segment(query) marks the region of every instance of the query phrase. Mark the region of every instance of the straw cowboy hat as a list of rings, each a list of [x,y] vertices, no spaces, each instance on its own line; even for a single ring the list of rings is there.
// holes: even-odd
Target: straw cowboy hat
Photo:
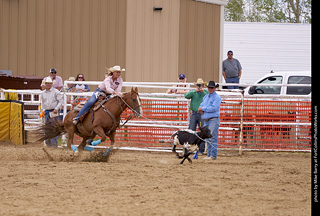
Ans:
[[[207,82],[204,82],[202,78],[198,78],[196,82],[194,82],[194,85],[201,84],[202,85],[203,84],[207,84]]]
[[[64,81],[75,81],[75,77],[70,77],[66,80]],[[64,83],[64,87],[67,88],[68,87],[68,84],[66,83]],[[69,84],[69,85],[73,85],[74,84]]]
[[[107,70],[106,74],[107,72],[110,76],[113,72],[119,71],[120,72],[125,72],[125,69],[124,68],[120,69],[122,68],[118,65],[116,65],[114,66],[109,68],[105,67],[106,71]]]
[[[69,90],[69,93],[70,92],[76,92],[77,89],[76,89],[74,84],[70,83],[69,84],[65,83],[64,82],[64,86],[65,90]],[[70,77],[66,80],[64,81],[75,81],[75,77]],[[72,85],[72,91],[71,89],[70,91],[71,87],[70,88],[70,90],[69,88],[68,84],[69,85]],[[66,96],[69,98],[70,98],[70,96]]]
[[[69,77],[67,81],[75,81],[75,77]]]

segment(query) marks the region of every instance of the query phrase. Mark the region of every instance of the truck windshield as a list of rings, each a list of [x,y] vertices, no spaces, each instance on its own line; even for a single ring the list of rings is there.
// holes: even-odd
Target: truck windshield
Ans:
[[[257,86],[255,92],[257,94],[280,94],[281,90],[281,86],[271,86],[271,84],[282,84],[282,81],[283,77],[281,76],[271,76],[273,77],[268,77],[258,83],[261,84],[270,84],[270,86]]]

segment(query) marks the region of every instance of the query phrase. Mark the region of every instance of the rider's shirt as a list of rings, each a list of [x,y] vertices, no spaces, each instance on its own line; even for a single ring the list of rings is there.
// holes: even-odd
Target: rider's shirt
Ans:
[[[121,93],[121,92],[123,81],[121,77],[118,78],[114,81],[113,82],[112,76],[108,76],[100,85],[99,83],[99,88],[105,92],[109,94],[113,94],[114,91]]]

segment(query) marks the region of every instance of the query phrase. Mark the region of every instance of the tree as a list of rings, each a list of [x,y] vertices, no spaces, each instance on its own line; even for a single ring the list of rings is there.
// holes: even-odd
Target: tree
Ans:
[[[311,23],[311,0],[284,0],[287,4],[288,15],[288,19],[290,22],[299,23],[303,22],[310,23]],[[293,19],[292,17],[292,13],[294,17]]]
[[[242,22],[246,21],[245,15],[244,12],[244,6],[243,0],[230,0],[227,5],[226,7],[225,14],[225,20],[237,22]]]
[[[245,15],[247,15],[247,19],[248,21],[257,22],[281,22],[281,23],[286,21],[285,13],[282,10],[282,8],[279,2],[275,0],[247,0],[249,7],[248,13]]]
[[[230,0],[227,5],[225,9],[225,21],[238,21],[261,22],[280,22],[284,23],[288,22],[293,23],[311,23],[311,0]]]

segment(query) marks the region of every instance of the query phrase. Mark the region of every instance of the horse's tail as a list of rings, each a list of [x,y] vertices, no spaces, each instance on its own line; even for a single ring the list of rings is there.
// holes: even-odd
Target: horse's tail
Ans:
[[[36,141],[42,141],[53,138],[66,133],[65,126],[64,128],[64,124],[61,120],[51,119],[46,123],[40,126],[33,132],[38,138]]]

